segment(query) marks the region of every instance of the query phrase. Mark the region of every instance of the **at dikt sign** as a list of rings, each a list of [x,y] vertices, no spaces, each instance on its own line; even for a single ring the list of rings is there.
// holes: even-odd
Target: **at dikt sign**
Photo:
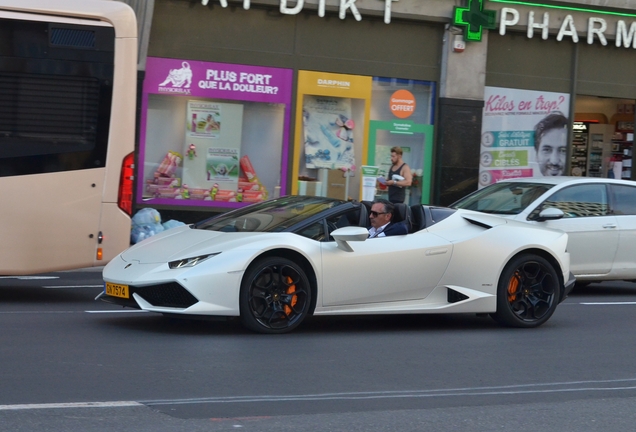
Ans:
[[[481,41],[483,29],[492,29],[496,28],[496,10],[484,10],[483,4],[483,0],[468,0],[468,7],[454,7],[453,25],[464,27],[464,39],[467,41]]]

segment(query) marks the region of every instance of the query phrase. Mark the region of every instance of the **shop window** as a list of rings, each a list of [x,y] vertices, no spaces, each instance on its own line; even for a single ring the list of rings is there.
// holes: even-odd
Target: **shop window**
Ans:
[[[144,83],[142,126],[138,175],[138,203],[148,205],[236,207],[249,203],[258,202],[286,193],[286,159],[288,151],[288,131],[292,70],[167,59],[150,58],[147,77]]]
[[[412,177],[412,185],[405,190],[405,204],[429,203],[429,197],[432,167],[434,105],[436,87],[434,82],[384,77],[373,77],[369,142],[369,164],[379,168],[378,176],[387,177],[392,165],[391,158],[391,148],[400,147],[403,152],[403,161],[409,166]],[[369,199],[388,198],[388,187],[379,183],[374,197]]]

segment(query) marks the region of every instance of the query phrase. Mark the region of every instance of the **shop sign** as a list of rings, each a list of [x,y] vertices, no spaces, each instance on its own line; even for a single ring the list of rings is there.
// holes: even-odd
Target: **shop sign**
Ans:
[[[636,48],[636,22],[631,23],[628,30],[627,23],[623,20],[618,20],[616,24],[616,32],[615,45],[618,47],[622,46],[626,48]],[[604,33],[606,32],[608,27],[605,19],[598,17],[591,17],[587,19],[586,38],[587,44],[592,44],[596,38],[605,47],[608,43]],[[527,37],[532,38],[534,34],[535,30],[540,30],[542,39],[546,40],[548,37],[548,32],[550,21],[550,16],[548,12],[544,12],[539,20],[533,11],[528,12],[527,29]],[[563,19],[556,37],[557,41],[562,41],[565,37],[569,37],[575,43],[579,42],[578,30],[575,25],[572,15],[567,14]],[[502,8],[499,29],[499,35],[505,35],[507,27],[513,26],[518,24],[520,17],[519,12],[513,8]]]
[[[464,39],[467,41],[481,41],[482,35],[484,29],[496,29],[495,21],[496,11],[484,9],[483,0],[468,0],[468,7],[463,7],[455,6],[453,14],[453,24],[456,26],[464,27]]]
[[[393,114],[397,117],[402,119],[410,117],[414,112],[416,107],[416,103],[415,96],[411,92],[407,90],[401,89],[393,93],[390,98],[390,109]]]
[[[207,97],[211,95],[215,97],[273,103],[286,103],[292,94],[288,84],[291,78],[291,72],[284,69],[194,61],[152,58],[150,61],[153,67],[147,69],[144,85],[144,89],[147,93],[164,94],[169,94],[177,96],[200,96]]]
[[[550,17],[550,12],[536,13],[529,10],[527,18],[527,38],[533,38],[535,31],[540,31],[542,40],[547,40],[551,22],[555,24],[561,23],[556,37],[557,41],[561,41],[565,38],[569,38],[575,43],[579,42],[578,32],[585,32],[585,39],[588,44],[593,44],[596,39],[605,47],[608,43],[606,35],[608,28],[607,19],[597,16],[588,17],[585,28],[578,28],[572,15],[568,14],[564,17],[560,15],[551,21]],[[582,12],[598,15],[612,16],[630,18],[636,18],[636,14],[594,10],[577,7],[547,5],[538,3],[506,0],[491,0],[491,2],[520,4],[526,6],[536,6],[545,9],[553,9],[565,11]],[[615,30],[615,47],[636,48],[636,21],[628,22],[622,19],[617,19]],[[520,14],[517,9],[509,7],[503,7],[500,12],[499,35],[505,35],[508,27],[517,25],[520,20]]]
[[[280,0],[280,13],[288,15],[296,15],[302,11],[304,7],[304,0]],[[345,20],[347,11],[350,10],[352,14],[357,21],[361,21],[362,17],[356,6],[356,0],[339,0],[339,19]],[[390,24],[391,14],[392,3],[399,0],[379,0],[385,3],[384,23]],[[326,0],[318,0],[318,15],[323,18],[325,15]],[[249,10],[251,5],[251,0],[243,0],[243,7],[245,10]],[[223,8],[229,7],[227,0],[218,0]],[[201,2],[204,6],[208,5],[209,0],[202,0]],[[293,7],[289,5],[292,3],[296,3]]]

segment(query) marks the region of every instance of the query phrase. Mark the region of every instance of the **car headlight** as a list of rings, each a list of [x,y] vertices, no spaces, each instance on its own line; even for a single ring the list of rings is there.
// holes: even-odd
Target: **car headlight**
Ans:
[[[192,267],[210,258],[220,254],[220,253],[215,253],[209,254],[193,257],[183,259],[169,262],[168,265],[170,269],[178,269],[188,267]]]

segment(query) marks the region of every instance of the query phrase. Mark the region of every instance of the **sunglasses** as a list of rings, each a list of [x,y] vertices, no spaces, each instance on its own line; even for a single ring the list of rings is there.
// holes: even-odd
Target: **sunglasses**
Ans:
[[[370,215],[374,217],[378,217],[378,215],[384,214],[388,214],[388,212],[384,212],[370,211]]]

